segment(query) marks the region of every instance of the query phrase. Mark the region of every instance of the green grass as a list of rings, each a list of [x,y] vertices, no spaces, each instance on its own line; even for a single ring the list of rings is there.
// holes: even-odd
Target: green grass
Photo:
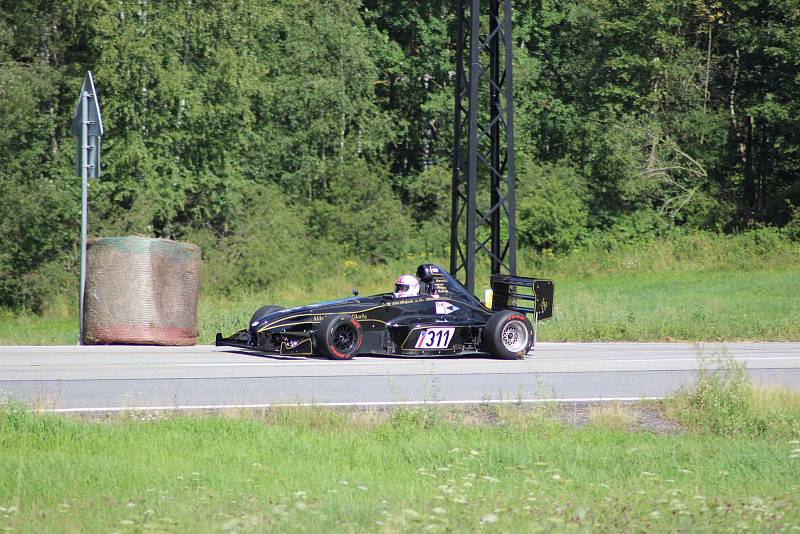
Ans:
[[[709,357],[701,355],[699,376],[695,385],[666,400],[664,404],[667,413],[687,426],[720,435],[735,437],[741,436],[770,437],[774,439],[797,440],[800,436],[800,394],[783,388],[763,384],[753,385],[747,375],[744,366],[723,352]],[[796,443],[794,454],[800,457],[800,443]]]
[[[389,411],[337,411],[319,408],[280,409],[212,415],[126,414],[99,421],[33,414],[16,404],[0,405],[0,529],[23,532],[258,531],[432,532],[603,531],[648,532],[752,530],[783,531],[800,529],[800,393],[775,388],[753,387],[740,368],[722,355],[714,357],[696,385],[665,401],[641,406],[609,404],[590,407],[587,427],[578,428],[558,422],[558,409],[544,405],[466,408],[420,408]],[[684,430],[665,435],[636,431],[633,410],[643,408],[679,422]]]
[[[732,237],[699,232],[651,242],[578,250],[567,256],[521,254],[519,273],[549,277],[556,281],[555,318],[542,324],[539,338],[546,341],[579,340],[693,341],[714,340],[800,340],[800,243],[789,241],[774,231],[760,230]],[[381,265],[365,265],[353,260],[344,260],[309,278],[287,279],[269,289],[233,288],[228,295],[202,294],[198,313],[199,343],[211,343],[217,331],[228,334],[243,328],[254,310],[265,304],[289,306],[348,296],[352,288],[358,288],[363,295],[389,291],[397,274],[414,270],[417,264],[432,259],[412,256]],[[0,313],[0,344],[74,344],[78,341],[75,302],[61,298],[50,304],[43,315]],[[477,276],[479,295],[488,276],[485,266]]]
[[[540,339],[544,341],[589,340],[610,341],[633,340],[639,341],[764,340],[781,341],[800,340],[800,268],[743,272],[627,273],[621,276],[597,275],[586,278],[557,278],[554,319],[541,324]],[[217,331],[228,334],[243,328],[254,310],[267,303],[288,306],[349,295],[349,284],[336,278],[330,278],[315,288],[280,289],[272,292],[228,297],[205,296],[201,299],[198,319],[201,343],[211,343]],[[69,316],[10,315],[0,322],[0,344],[75,344],[77,340],[77,320]],[[372,283],[360,286],[368,293],[385,290],[387,284]]]
[[[622,276],[600,275],[586,279],[565,279],[556,288],[556,312],[552,320],[544,323],[541,328],[541,339],[556,341],[614,341],[631,340],[638,341],[761,340],[784,341],[800,339],[800,268],[794,269],[760,271],[660,273],[629,274]]]
[[[0,527],[22,532],[195,531],[425,532],[478,531],[502,532],[539,530],[648,531],[751,529],[770,531],[800,527],[800,452],[796,436],[741,435],[736,438],[709,432],[666,435],[624,431],[601,423],[577,430],[523,407],[475,411],[399,410],[389,414],[340,412],[318,409],[276,410],[259,415],[134,417],[123,417],[107,422],[91,422],[55,416],[37,416],[11,406],[0,411]]]

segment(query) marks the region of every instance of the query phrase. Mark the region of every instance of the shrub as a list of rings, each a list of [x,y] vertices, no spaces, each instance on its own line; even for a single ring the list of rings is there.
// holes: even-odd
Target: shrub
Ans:
[[[233,218],[228,231],[221,235],[204,228],[192,228],[183,238],[200,246],[203,256],[203,268],[202,285],[204,292],[228,294],[243,290],[265,290],[281,279],[290,275],[297,276],[310,266],[315,242],[306,234],[303,213],[284,201],[284,196],[277,187],[269,185],[251,185],[242,197],[238,208],[242,213]]]
[[[586,190],[584,181],[572,168],[564,164],[536,164],[522,162],[518,175],[517,200],[517,224],[520,247],[529,246],[540,250],[549,249],[555,252],[567,252],[574,247],[585,230],[588,222],[588,210],[586,200]]]

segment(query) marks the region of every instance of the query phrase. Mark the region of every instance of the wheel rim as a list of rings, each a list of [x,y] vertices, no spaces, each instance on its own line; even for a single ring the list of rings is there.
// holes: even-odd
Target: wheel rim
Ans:
[[[501,338],[504,348],[511,352],[518,352],[526,350],[529,338],[529,334],[528,330],[523,322],[516,320],[508,322],[503,328],[501,335]]]
[[[332,334],[333,347],[339,352],[347,354],[354,351],[356,347],[358,335],[356,330],[349,322],[336,326]]]

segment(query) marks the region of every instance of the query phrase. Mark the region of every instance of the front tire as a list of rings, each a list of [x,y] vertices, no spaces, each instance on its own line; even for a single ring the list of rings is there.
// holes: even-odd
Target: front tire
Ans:
[[[521,313],[508,310],[504,310],[493,315],[488,321],[484,330],[484,343],[486,351],[492,355],[504,359],[522,359],[529,351],[533,343],[533,329],[529,320]]]
[[[349,315],[342,314],[326,317],[319,325],[316,330],[317,347],[321,355],[334,360],[348,360],[353,358],[360,350],[363,340],[363,332],[360,324]]]

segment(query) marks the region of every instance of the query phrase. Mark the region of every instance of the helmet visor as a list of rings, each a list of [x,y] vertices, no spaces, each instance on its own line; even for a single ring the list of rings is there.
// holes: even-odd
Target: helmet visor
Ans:
[[[395,292],[399,293],[408,291],[411,285],[407,284],[402,284],[398,283],[395,288]]]

